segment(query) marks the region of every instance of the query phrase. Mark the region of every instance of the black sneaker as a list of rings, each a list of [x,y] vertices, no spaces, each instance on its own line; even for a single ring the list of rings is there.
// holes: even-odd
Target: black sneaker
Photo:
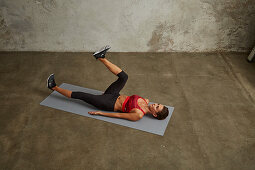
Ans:
[[[105,55],[107,51],[111,48],[108,44],[107,46],[105,46],[98,51],[96,51],[93,55],[96,59],[101,58],[105,58]]]
[[[56,86],[56,84],[54,78],[54,74],[52,74],[48,77],[47,82],[47,87],[52,90],[52,88]]]

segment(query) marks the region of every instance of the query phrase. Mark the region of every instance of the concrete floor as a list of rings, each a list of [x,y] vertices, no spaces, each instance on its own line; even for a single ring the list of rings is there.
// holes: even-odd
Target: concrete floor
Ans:
[[[59,85],[64,82],[103,91],[116,77],[109,72],[101,63],[93,58],[90,53],[50,53],[28,52],[0,52],[0,98],[1,102],[0,113],[0,169],[59,169],[63,170],[88,169],[105,169],[109,170],[118,169],[130,169],[163,170],[167,169],[222,170],[255,170],[255,63],[246,63],[247,53],[111,53],[107,56],[111,61],[119,66],[129,74],[129,80],[122,92],[127,95],[138,94],[153,101],[175,107],[172,117],[163,137],[130,128],[117,125],[94,119],[73,114],[39,105],[51,92],[46,86],[46,79],[50,73],[55,73],[56,81]]]

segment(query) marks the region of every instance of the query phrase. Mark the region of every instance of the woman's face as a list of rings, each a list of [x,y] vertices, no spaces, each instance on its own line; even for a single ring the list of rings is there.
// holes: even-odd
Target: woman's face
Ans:
[[[154,117],[156,117],[156,113],[162,111],[162,110],[164,106],[162,104],[154,103],[156,104],[151,104],[150,107],[150,109]]]

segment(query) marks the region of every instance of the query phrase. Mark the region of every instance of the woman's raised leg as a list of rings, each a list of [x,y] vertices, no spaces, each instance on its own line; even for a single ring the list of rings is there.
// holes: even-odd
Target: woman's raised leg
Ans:
[[[122,71],[119,67],[112,63],[108,60],[105,58],[101,58],[97,59],[100,60],[112,73],[116,75],[120,73]]]
[[[114,82],[106,89],[104,94],[119,94],[119,93],[121,90],[125,85],[127,81],[128,77],[128,75],[122,70],[117,66],[105,58],[99,58],[99,59],[111,72],[117,76],[118,76],[118,79]]]

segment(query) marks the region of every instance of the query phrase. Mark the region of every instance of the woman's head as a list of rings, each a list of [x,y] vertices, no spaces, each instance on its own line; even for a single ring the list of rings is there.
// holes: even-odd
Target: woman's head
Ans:
[[[149,107],[150,110],[152,114],[155,118],[159,120],[163,120],[164,119],[168,116],[169,112],[168,108],[161,104],[160,104],[154,103],[156,104],[151,104]]]

